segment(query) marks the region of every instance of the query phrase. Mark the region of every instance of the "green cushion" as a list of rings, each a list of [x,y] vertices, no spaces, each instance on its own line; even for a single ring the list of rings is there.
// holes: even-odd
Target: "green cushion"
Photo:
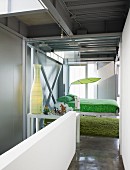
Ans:
[[[62,102],[66,103],[72,101],[74,99],[70,96],[61,96],[63,97],[59,97],[57,100],[58,102]]]
[[[69,94],[66,96],[72,97],[73,101],[76,99],[74,98],[78,96],[77,95]]]

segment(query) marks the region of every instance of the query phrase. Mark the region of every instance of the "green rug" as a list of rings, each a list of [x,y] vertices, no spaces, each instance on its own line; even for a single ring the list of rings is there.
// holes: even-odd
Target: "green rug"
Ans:
[[[99,136],[110,137],[114,137],[118,138],[119,136],[119,119],[113,118],[102,118],[87,116],[84,116],[80,117],[80,133],[81,135],[92,136]]]

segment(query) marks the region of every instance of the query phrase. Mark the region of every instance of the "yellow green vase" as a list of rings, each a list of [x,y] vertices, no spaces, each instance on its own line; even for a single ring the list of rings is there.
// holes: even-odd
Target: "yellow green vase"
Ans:
[[[40,75],[41,65],[37,64],[34,64],[34,79],[31,90],[30,97],[30,113],[35,114],[39,114],[43,113],[43,95],[41,83],[40,79]]]

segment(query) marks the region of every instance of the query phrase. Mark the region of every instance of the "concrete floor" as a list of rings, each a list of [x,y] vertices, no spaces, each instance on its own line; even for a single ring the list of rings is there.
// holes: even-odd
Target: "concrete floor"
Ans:
[[[68,170],[124,170],[121,158],[119,155],[119,140],[115,138],[99,137],[91,137],[81,136],[81,140],[80,144],[77,145],[76,153],[72,161]]]

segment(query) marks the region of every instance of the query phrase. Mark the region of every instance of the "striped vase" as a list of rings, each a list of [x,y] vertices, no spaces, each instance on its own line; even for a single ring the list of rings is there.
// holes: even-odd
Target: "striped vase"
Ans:
[[[41,65],[35,64],[34,65],[34,79],[31,90],[30,97],[30,113],[35,114],[39,114],[43,113],[43,95],[42,88],[40,80],[40,75]]]

